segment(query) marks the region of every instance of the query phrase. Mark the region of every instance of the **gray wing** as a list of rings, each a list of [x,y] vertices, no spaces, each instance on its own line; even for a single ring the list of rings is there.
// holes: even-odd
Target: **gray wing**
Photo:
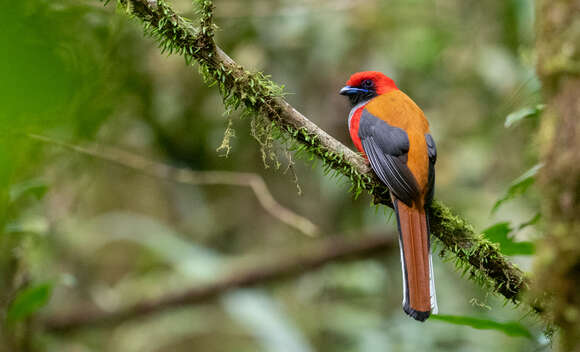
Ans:
[[[420,194],[417,182],[406,164],[409,147],[409,140],[406,132],[399,128],[389,125],[384,121],[372,115],[365,109],[362,113],[358,132],[363,149],[369,160],[372,168],[381,180],[397,198],[409,206],[418,198]]]

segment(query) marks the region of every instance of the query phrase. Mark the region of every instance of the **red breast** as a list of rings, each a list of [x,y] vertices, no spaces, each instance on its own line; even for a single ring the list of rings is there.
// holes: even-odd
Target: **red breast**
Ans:
[[[349,128],[350,136],[356,148],[366,157],[365,153],[363,149],[361,141],[358,133],[361,116],[366,104],[360,106],[356,106],[353,108],[349,117]]]

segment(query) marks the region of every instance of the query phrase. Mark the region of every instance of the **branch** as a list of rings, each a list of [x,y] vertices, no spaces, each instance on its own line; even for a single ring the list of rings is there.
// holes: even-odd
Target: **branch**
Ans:
[[[279,220],[305,234],[313,237],[319,233],[318,227],[305,217],[299,215],[277,202],[272,195],[262,177],[253,173],[218,171],[194,171],[181,168],[177,168],[150,160],[138,155],[129,152],[114,148],[102,146],[83,147],[69,144],[39,135],[29,134],[28,137],[38,141],[61,147],[82,154],[104,160],[128,168],[138,171],[146,175],[174,182],[191,185],[226,185],[250,187],[261,205],[266,211]]]
[[[251,73],[246,71],[221,50],[213,41],[213,5],[211,0],[200,0],[200,26],[196,28],[187,20],[179,16],[163,0],[118,0],[121,5],[130,9],[130,14],[140,19],[146,29],[158,42],[163,51],[178,53],[186,58],[186,62],[196,62],[200,67],[202,73],[209,83],[215,83],[220,90],[227,108],[236,108],[241,106],[267,120],[279,130],[283,131],[290,140],[299,144],[299,150],[305,150],[323,160],[326,166],[342,173],[351,179],[357,194],[363,190],[369,192],[376,203],[392,206],[387,188],[378,179],[361,156],[342,144],[305,117],[281,97],[280,91],[275,84],[260,73]],[[520,302],[519,295],[528,287],[528,280],[522,271],[513,264],[498,250],[498,246],[475,233],[472,227],[459,217],[453,214],[449,208],[439,202],[434,202],[431,207],[429,218],[432,234],[447,247],[441,252],[455,261],[456,265],[468,272],[481,283],[515,303]]]
[[[373,236],[351,241],[331,239],[324,240],[305,253],[283,257],[273,262],[259,264],[250,269],[241,270],[213,283],[195,287],[180,293],[169,294],[160,298],[141,302],[133,306],[112,312],[95,311],[87,310],[86,306],[78,307],[72,314],[49,317],[43,322],[45,329],[54,332],[63,332],[86,327],[110,325],[130,319],[135,319],[151,314],[186,305],[196,304],[214,299],[220,295],[235,289],[263,284],[313,271],[330,262],[350,260],[362,257],[367,258],[371,256],[382,254],[386,251],[396,248],[395,240],[396,236]]]

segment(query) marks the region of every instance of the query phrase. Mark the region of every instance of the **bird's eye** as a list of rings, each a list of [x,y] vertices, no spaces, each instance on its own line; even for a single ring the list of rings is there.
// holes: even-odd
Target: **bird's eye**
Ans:
[[[361,87],[365,89],[369,89],[373,88],[374,84],[372,80],[368,79],[361,81]]]

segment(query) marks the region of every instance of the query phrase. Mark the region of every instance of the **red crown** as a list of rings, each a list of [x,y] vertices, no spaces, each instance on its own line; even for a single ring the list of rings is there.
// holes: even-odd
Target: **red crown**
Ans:
[[[361,85],[362,81],[367,80],[372,80],[375,86],[375,90],[377,94],[384,94],[390,91],[398,89],[394,81],[382,73],[377,71],[367,71],[363,72],[354,73],[347,82],[346,85],[353,87],[357,87]]]

